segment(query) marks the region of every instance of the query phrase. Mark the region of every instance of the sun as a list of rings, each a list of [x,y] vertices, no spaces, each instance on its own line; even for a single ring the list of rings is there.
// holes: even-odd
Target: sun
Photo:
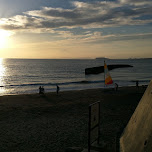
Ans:
[[[0,29],[0,48],[4,48],[7,47],[8,38],[12,35],[12,33],[8,31]]]

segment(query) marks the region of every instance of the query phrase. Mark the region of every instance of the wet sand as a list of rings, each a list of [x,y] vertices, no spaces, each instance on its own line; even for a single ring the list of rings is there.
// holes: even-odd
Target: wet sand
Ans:
[[[88,128],[88,108],[89,104],[99,101],[101,102],[101,121],[100,128],[101,132],[100,137],[100,143],[107,151],[111,152],[115,152],[116,146],[116,138],[117,134],[121,132],[126,125],[135,109],[143,94],[146,88],[140,87],[138,90],[134,87],[125,87],[123,88],[119,88],[117,92],[113,90],[93,89],[89,90],[71,91],[60,92],[58,96],[54,93],[48,93],[43,96],[38,94],[15,95],[9,96],[1,96],[0,99],[0,151],[27,152],[43,152],[41,151],[48,152],[46,151],[55,152],[64,152],[67,147],[80,147],[87,148]]]

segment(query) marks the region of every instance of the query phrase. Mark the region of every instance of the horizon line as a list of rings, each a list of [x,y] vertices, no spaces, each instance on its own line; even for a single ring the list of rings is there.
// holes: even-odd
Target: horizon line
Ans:
[[[102,57],[90,58],[16,58],[14,57],[10,58],[0,57],[0,59],[41,59],[45,60],[43,59],[50,60],[97,60],[95,59],[99,60],[102,59],[100,60],[105,59],[116,60],[125,59],[123,60],[128,59],[152,59],[152,58],[150,58],[146,57],[148,58],[143,57],[145,58],[139,57],[125,58],[110,58],[104,57],[100,58]]]

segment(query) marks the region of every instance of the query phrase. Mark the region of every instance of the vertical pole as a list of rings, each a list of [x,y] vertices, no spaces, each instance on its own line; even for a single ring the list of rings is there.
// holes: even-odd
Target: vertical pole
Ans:
[[[100,136],[100,102],[99,100],[98,105],[99,109],[98,110],[99,114],[98,112],[98,120],[99,118],[98,123],[98,139],[97,143],[99,146]]]
[[[104,89],[105,87],[105,59],[104,61]]]
[[[89,106],[89,117],[88,130],[88,152],[90,152],[90,138],[91,124],[91,106]]]

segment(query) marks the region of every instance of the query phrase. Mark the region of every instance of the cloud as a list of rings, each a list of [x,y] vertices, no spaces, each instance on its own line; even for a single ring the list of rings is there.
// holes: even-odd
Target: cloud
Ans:
[[[94,43],[92,44],[99,43],[108,43],[113,41],[136,40],[143,40],[152,39],[152,33],[145,33],[129,34],[111,34],[103,35],[103,33],[101,32],[95,32],[87,31],[83,33],[79,34],[73,34],[72,32],[66,31],[56,31],[58,35],[58,37],[62,38],[66,38],[66,41],[69,42],[71,43],[69,44],[82,44],[89,43],[87,44]],[[65,39],[63,39],[58,41],[64,41],[65,44]]]
[[[147,5],[148,7],[148,5],[152,5],[152,1],[150,0],[119,0],[119,1],[122,5],[126,5],[130,4],[128,5],[137,7],[139,6],[140,7]]]
[[[92,37],[91,37],[87,39],[84,40],[88,43],[102,43],[116,41],[136,40],[141,40],[152,39],[152,33],[148,33],[142,34],[144,33],[140,33],[138,34],[133,34],[123,35],[117,34],[113,35],[115,34],[109,35],[104,35],[106,36],[99,35],[101,36],[96,37],[96,39],[92,39]]]
[[[152,19],[144,19],[144,20],[140,18],[146,15],[151,15],[152,6],[152,2],[149,0],[142,1],[140,0],[121,0],[118,2],[106,2],[108,1],[96,2],[88,3],[75,1],[72,4],[74,8],[69,9],[57,8],[48,7],[44,7],[40,10],[33,10],[26,12],[23,13],[23,15],[17,15],[11,18],[4,18],[0,19],[0,28],[2,28],[8,30],[25,30],[42,31],[52,31],[52,29],[63,28],[61,27],[72,28],[78,27],[87,28],[99,28],[116,26],[129,25],[141,25],[149,23],[152,23]],[[146,4],[148,3],[149,5]]]
[[[65,9],[59,8],[43,7],[43,8],[42,10],[30,11],[23,13],[31,16],[34,16],[48,18],[52,19],[61,18],[65,18],[70,19],[77,18],[81,16],[81,14],[75,10]]]
[[[139,5],[151,4],[152,2],[151,0],[119,0],[120,3],[130,3],[134,4]]]

